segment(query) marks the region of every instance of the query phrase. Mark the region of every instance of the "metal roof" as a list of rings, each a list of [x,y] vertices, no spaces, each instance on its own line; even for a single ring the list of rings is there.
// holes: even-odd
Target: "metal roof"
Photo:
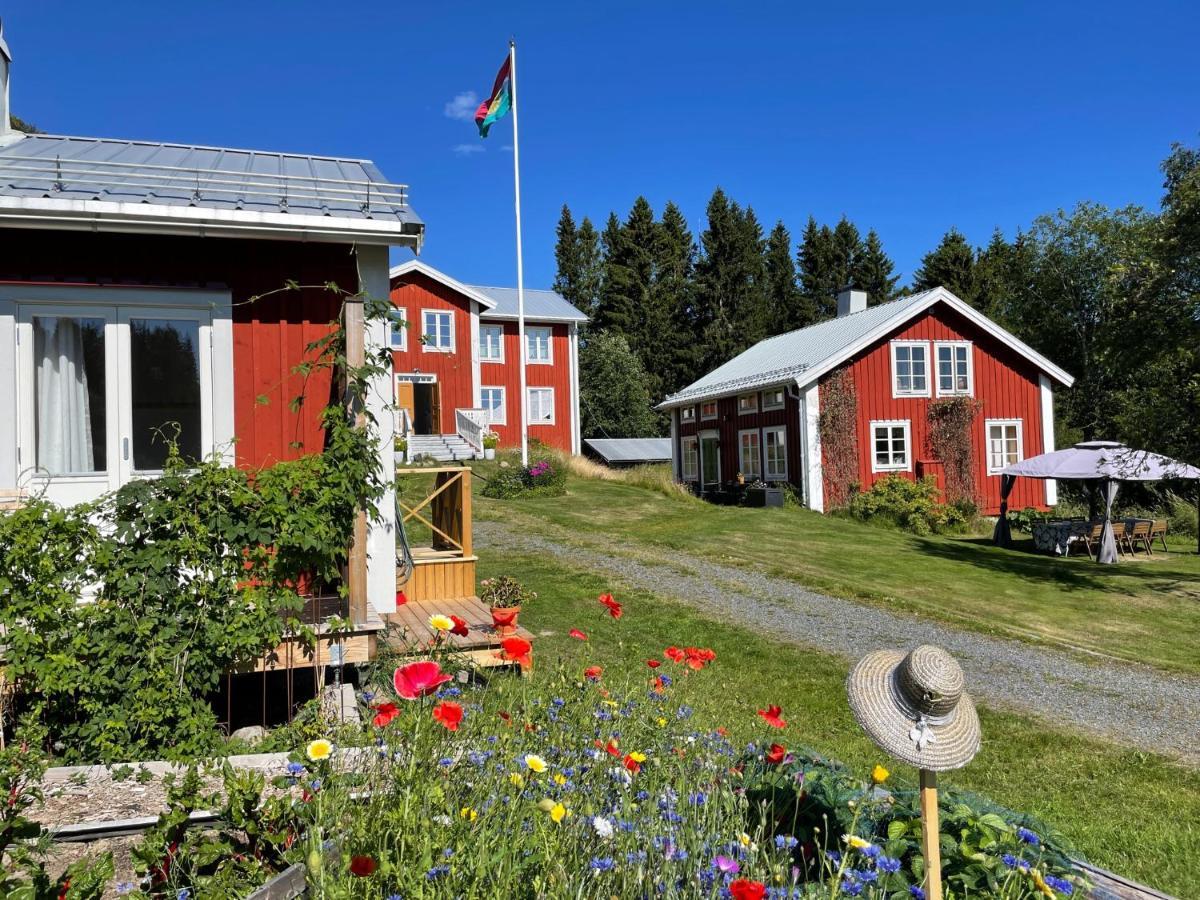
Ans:
[[[623,438],[621,439],[588,439],[583,442],[608,462],[659,462],[671,460],[671,438]]]
[[[570,322],[584,323],[589,318],[556,292],[549,290],[524,289],[525,318],[543,321]],[[469,287],[494,301],[496,307],[481,312],[481,319],[516,319],[518,307],[517,289],[511,288],[477,286]]]
[[[232,229],[249,224],[276,229],[312,229],[315,236],[333,237],[338,230],[377,236],[380,243],[419,243],[425,226],[408,204],[407,186],[390,183],[370,160],[364,160],[178,144],[35,134],[0,144],[0,204],[12,219],[57,213],[67,218],[89,212],[115,224],[135,213],[150,231],[156,215],[174,223],[195,222],[209,213]]]

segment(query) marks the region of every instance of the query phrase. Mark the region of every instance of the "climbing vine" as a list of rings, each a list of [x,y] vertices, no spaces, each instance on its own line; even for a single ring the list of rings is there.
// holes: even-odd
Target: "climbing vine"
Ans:
[[[828,378],[820,387],[819,431],[822,449],[825,501],[826,507],[832,509],[845,507],[849,502],[859,478],[859,461],[857,431],[857,397],[853,378],[843,369]]]
[[[978,505],[979,500],[976,489],[975,462],[972,444],[973,425],[981,405],[976,399],[964,396],[936,400],[928,405],[927,416],[929,449],[933,456],[942,462],[945,479],[945,503],[969,502]]]

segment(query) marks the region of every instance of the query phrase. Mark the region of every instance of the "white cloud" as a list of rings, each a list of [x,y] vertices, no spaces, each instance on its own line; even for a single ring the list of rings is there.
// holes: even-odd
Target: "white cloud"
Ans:
[[[500,149],[504,152],[513,152],[513,145],[502,145]]]
[[[472,120],[479,104],[478,95],[473,91],[466,91],[458,94],[444,106],[444,115],[449,118],[462,121],[468,121]]]
[[[452,147],[452,152],[457,156],[462,157],[466,157],[476,153],[483,153],[485,149],[482,144],[460,144]]]

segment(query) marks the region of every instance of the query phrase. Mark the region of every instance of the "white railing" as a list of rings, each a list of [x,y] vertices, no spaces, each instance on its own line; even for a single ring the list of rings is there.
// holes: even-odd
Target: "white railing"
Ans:
[[[404,438],[408,438],[412,432],[412,423],[407,409],[402,407],[398,409],[397,430],[397,435]]]
[[[471,447],[478,451],[483,450],[483,436],[488,430],[488,410],[477,408],[472,409],[456,409],[456,431]]]

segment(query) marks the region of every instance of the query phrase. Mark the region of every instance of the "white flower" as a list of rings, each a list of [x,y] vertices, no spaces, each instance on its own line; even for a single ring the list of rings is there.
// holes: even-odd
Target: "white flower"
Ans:
[[[443,814],[433,816],[432,820],[436,823],[447,827],[453,824],[453,820],[448,816]]]
[[[612,822],[600,816],[595,816],[592,821],[592,825],[597,835],[604,839],[610,838],[614,832],[614,828]]]

